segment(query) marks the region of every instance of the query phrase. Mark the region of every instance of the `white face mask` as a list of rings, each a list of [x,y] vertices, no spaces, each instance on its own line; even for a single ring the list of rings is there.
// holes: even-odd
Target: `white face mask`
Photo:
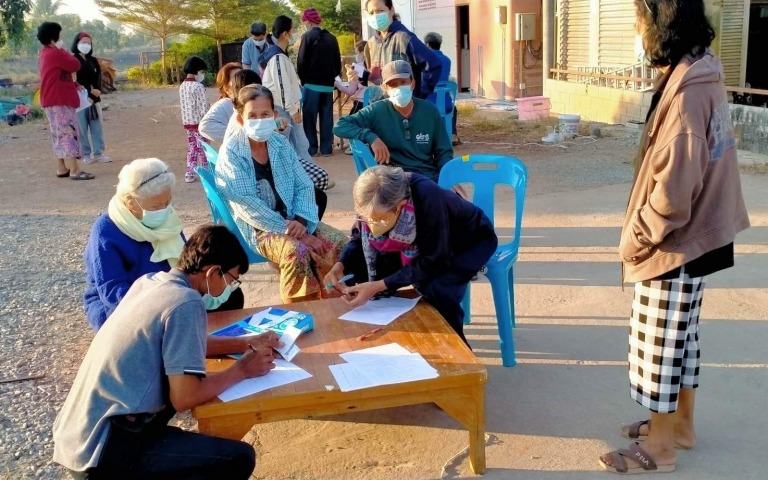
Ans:
[[[266,40],[254,40],[254,44],[255,43],[257,47],[261,48],[262,47],[266,44]]]
[[[274,118],[265,118],[261,119],[249,119],[245,121],[244,127],[246,135],[251,139],[258,142],[267,142],[273,133],[276,127],[276,123]]]
[[[55,42],[55,44],[56,48],[61,49],[64,47],[64,43],[63,39],[59,39],[59,40]]]
[[[199,73],[195,75],[195,80],[200,83],[202,83],[205,79],[205,73],[203,72],[199,72]]]
[[[84,43],[78,43],[77,47],[78,51],[82,53],[83,54],[88,54],[91,50],[92,46],[90,44]]]

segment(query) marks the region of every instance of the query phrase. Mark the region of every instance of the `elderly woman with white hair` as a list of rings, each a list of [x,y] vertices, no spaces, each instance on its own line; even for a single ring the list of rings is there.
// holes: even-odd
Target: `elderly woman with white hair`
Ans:
[[[359,217],[352,232],[352,239],[343,250],[340,259],[326,276],[324,283],[335,287],[353,307],[361,305],[375,295],[412,285],[433,305],[464,341],[463,326],[464,313],[461,304],[469,282],[487,262],[495,251],[498,241],[491,221],[480,209],[453,192],[442,188],[422,175],[387,166],[377,166],[362,173],[355,182],[353,189],[354,207]],[[356,285],[348,287],[338,282],[346,273],[353,274]]]
[[[136,280],[146,274],[170,270],[176,263],[185,243],[182,231],[182,224],[171,204],[175,177],[164,162],[155,158],[136,159],[122,168],[115,194],[110,201],[108,211],[99,216],[93,225],[84,254],[87,285],[84,296],[84,309],[91,327],[97,330],[104,324]],[[242,292],[238,288],[218,310],[242,308],[244,301]]]

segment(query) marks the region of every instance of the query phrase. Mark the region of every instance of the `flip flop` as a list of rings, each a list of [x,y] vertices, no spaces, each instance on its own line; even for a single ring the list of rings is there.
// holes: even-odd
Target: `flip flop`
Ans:
[[[640,428],[645,425],[648,425],[650,429],[650,419],[638,421],[629,425],[626,434],[623,427],[620,432],[621,436],[628,439],[633,440],[638,440],[642,441],[647,439],[647,435],[640,435]],[[677,449],[685,450],[689,450],[692,448],[685,446],[681,445],[676,442],[674,446]]]
[[[95,178],[95,176],[89,173],[84,171],[81,171],[76,174],[71,176],[70,177],[71,180],[91,180]]]
[[[64,173],[60,173],[62,174],[57,173],[56,176],[59,178],[66,178],[70,176],[70,171],[68,170]]]
[[[610,452],[599,458],[599,463],[603,469],[609,472],[624,475],[654,473],[670,473],[675,471],[677,465],[657,465],[653,458],[638,445],[640,444],[636,442],[625,449],[618,449]],[[625,457],[636,461],[641,466],[628,468]],[[607,457],[611,457],[613,465],[607,464],[603,459]]]

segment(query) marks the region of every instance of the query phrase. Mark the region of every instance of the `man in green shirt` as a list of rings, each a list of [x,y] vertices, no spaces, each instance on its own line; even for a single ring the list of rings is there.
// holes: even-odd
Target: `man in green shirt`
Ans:
[[[375,102],[353,115],[342,117],[334,128],[334,134],[342,138],[356,139],[369,145],[377,163],[402,167],[405,171],[419,173],[437,182],[440,170],[453,156],[453,148],[442,119],[436,107],[430,102],[413,97],[414,79],[410,64],[406,61],[398,60],[386,65],[382,71],[382,87],[389,100]]]

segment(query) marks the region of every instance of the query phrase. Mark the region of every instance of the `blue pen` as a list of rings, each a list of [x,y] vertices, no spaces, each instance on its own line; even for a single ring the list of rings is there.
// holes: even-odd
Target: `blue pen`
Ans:
[[[354,274],[348,274],[341,278],[338,282],[339,283],[345,283],[345,282],[354,278]],[[327,284],[325,288],[328,290],[330,290],[334,288],[334,284]]]

